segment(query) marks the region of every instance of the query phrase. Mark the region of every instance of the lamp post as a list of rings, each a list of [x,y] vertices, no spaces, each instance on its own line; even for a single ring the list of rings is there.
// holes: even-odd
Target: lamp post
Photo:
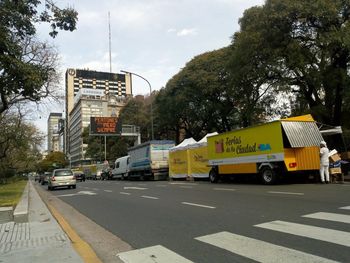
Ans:
[[[134,75],[146,81],[149,86],[150,92],[150,103],[151,111],[150,113],[151,117],[150,115],[151,121],[151,139],[154,140],[154,136],[153,121],[153,113],[152,100],[151,96],[152,92],[151,84],[150,83],[147,79],[140,75],[133,72],[122,70],[121,71],[122,73],[131,74],[129,75]]]

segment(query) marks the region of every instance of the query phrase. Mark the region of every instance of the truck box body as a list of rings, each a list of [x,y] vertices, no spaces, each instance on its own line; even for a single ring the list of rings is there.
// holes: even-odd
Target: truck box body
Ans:
[[[293,118],[284,119],[246,128],[240,129],[209,137],[208,140],[208,154],[209,164],[217,169],[216,171],[219,175],[230,174],[259,173],[265,168],[270,167],[272,171],[277,171],[297,172],[314,170],[318,170],[320,166],[319,157],[319,144],[323,139],[316,124],[310,115]]]
[[[173,147],[176,144],[172,141],[168,140],[154,140],[129,148],[128,150],[128,154],[130,157],[129,174],[129,178],[151,179],[158,180],[163,179],[167,179],[169,174],[169,165],[168,161],[169,159],[169,148]]]

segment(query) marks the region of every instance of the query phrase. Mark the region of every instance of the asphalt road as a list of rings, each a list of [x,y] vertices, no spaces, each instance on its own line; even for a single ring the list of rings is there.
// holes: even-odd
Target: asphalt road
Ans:
[[[147,263],[146,258],[152,262],[175,262],[253,262],[253,260],[264,262],[331,262],[330,260],[341,262],[350,262],[350,184],[293,184],[270,186],[247,184],[212,184],[208,182],[122,181],[87,181],[78,184],[75,190],[58,189],[51,192],[53,194],[132,246],[136,250],[119,255],[121,259]]]

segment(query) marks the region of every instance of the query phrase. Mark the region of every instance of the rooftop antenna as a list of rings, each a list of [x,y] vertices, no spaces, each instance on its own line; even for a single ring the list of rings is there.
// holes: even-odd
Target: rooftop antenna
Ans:
[[[110,17],[110,12],[108,12],[108,16],[109,32],[109,57],[110,69],[110,73],[112,73],[112,69],[111,54],[111,32]]]

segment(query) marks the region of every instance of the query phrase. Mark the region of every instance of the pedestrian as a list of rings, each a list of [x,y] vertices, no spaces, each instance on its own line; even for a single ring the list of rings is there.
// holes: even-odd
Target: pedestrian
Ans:
[[[320,144],[320,175],[321,183],[329,183],[329,150],[325,141],[321,141]]]

